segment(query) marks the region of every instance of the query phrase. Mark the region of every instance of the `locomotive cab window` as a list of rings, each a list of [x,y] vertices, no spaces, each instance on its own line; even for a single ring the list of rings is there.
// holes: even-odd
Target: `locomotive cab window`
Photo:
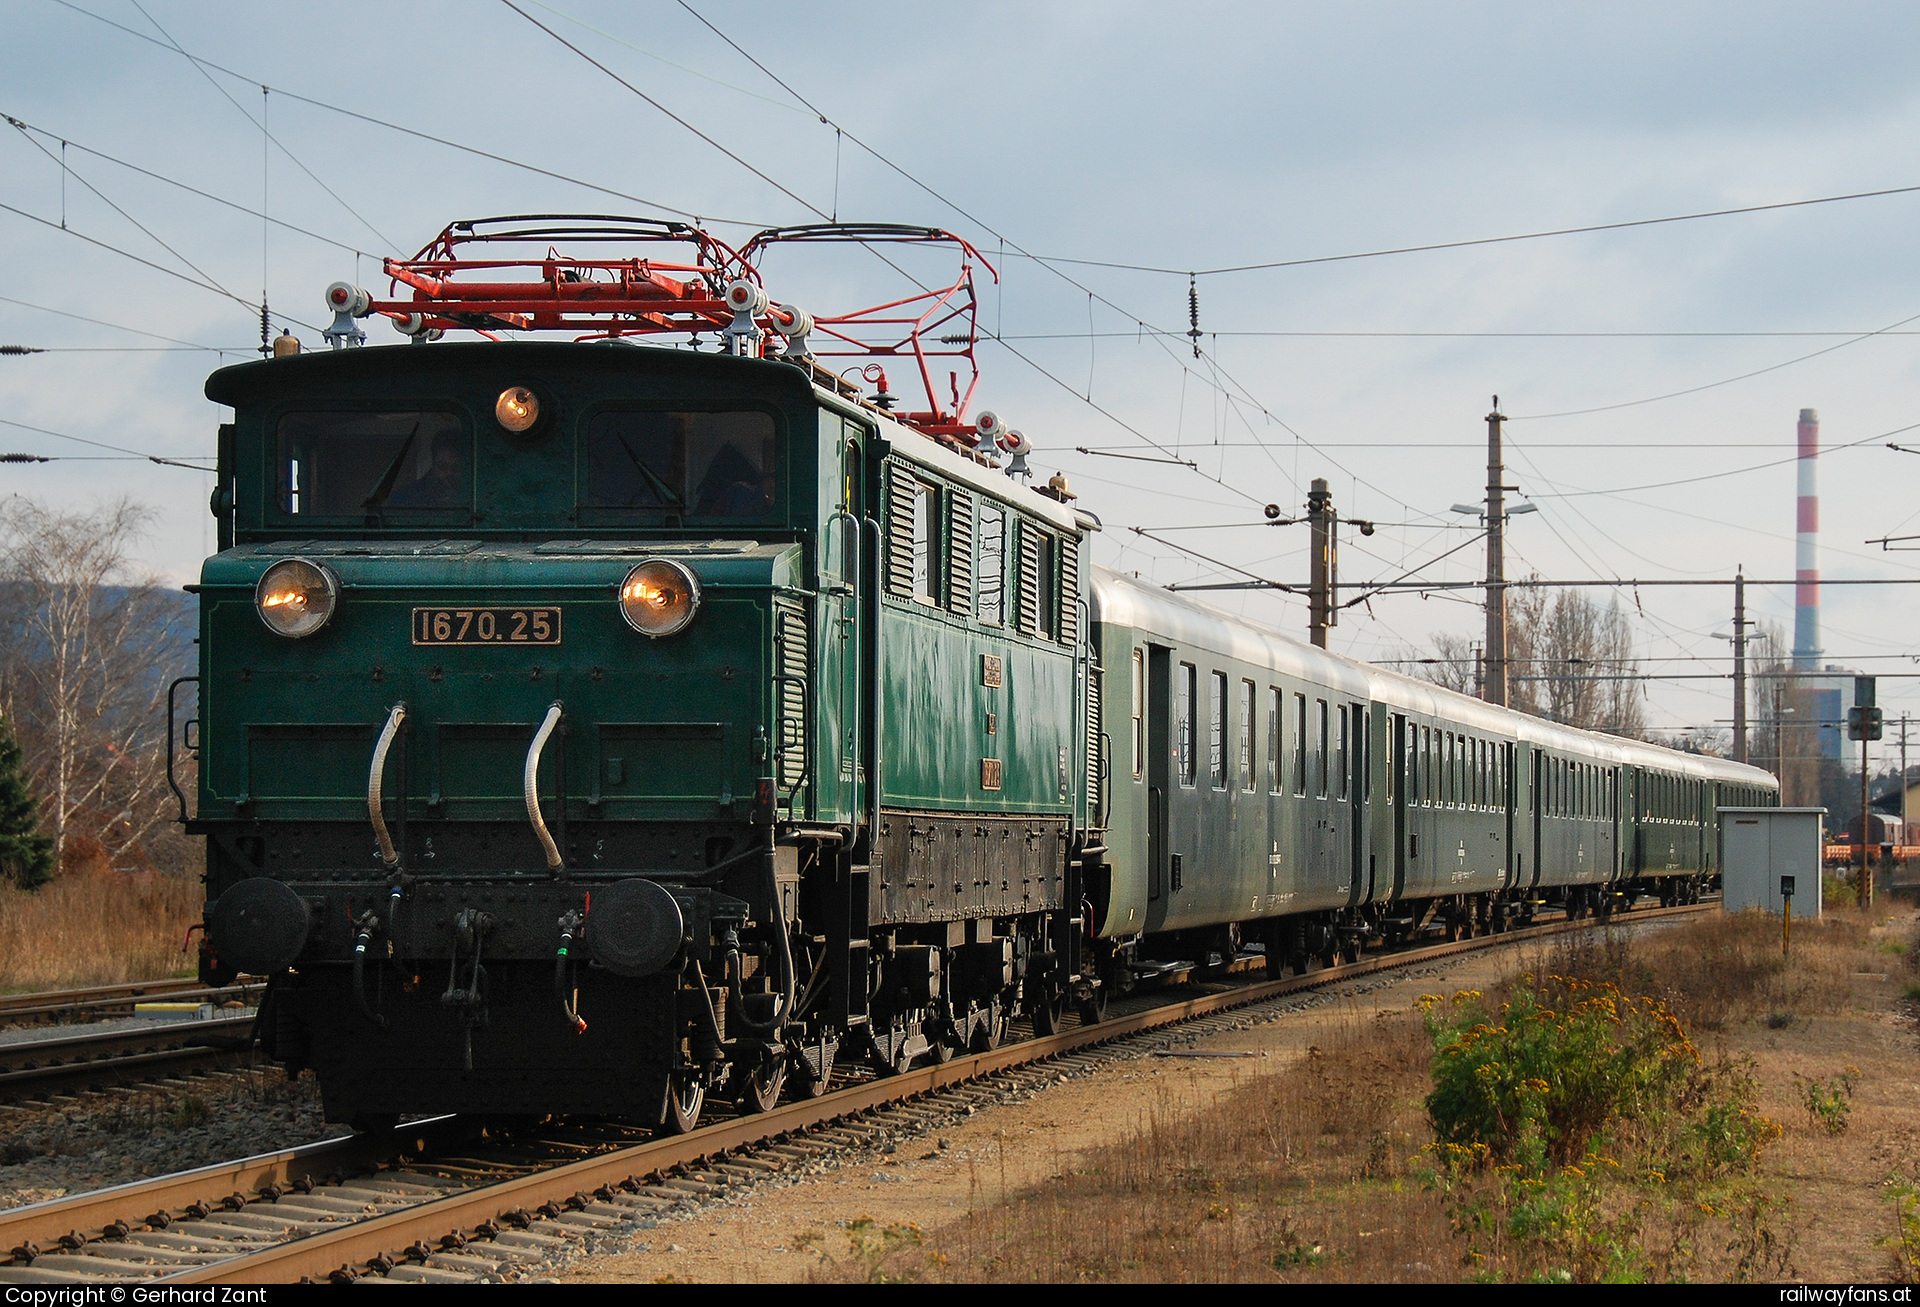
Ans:
[[[587,427],[585,508],[607,511],[601,517],[647,521],[667,518],[768,519],[775,515],[778,486],[776,432],[773,416],[762,412],[605,411],[592,416]]]
[[[381,520],[390,515],[398,522],[465,521],[470,516],[472,500],[471,462],[472,440],[450,412],[299,412],[281,416],[276,431],[277,511],[283,515],[315,520]]]

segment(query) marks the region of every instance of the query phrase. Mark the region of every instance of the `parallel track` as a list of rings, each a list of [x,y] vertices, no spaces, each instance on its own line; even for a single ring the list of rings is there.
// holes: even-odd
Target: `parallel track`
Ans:
[[[0,1045],[0,1102],[15,1102],[58,1094],[94,1092],[118,1085],[141,1082],[222,1065],[246,1057],[255,1016],[248,1014],[187,1022],[156,1022],[151,1028],[88,1033]]]
[[[872,1079],[767,1113],[717,1122],[685,1136],[641,1139],[644,1132],[606,1125],[559,1132],[520,1151],[470,1139],[472,1129],[453,1117],[411,1124],[387,1134],[332,1141],[0,1213],[0,1248],[14,1249],[13,1260],[0,1267],[0,1282],[164,1278],[168,1283],[250,1284],[350,1278],[373,1272],[397,1279],[471,1279],[515,1262],[545,1260],[565,1239],[721,1190],[731,1176],[765,1175],[787,1160],[828,1150],[812,1139],[858,1138],[865,1113],[914,1117],[909,1100],[926,1095],[966,1095],[967,1083],[1179,1024],[1386,970],[1415,966],[1477,949],[1529,941],[1602,923],[1581,919],[1458,942],[1409,949],[1295,977],[1167,1003],[893,1077]],[[1621,925],[1709,910],[1699,906],[1634,912]],[[464,1132],[470,1138],[465,1155],[455,1155]]]
[[[190,977],[75,989],[0,996],[0,1025],[19,1025],[77,1021],[132,1013],[137,1003],[153,1001],[223,1003],[255,999],[264,991],[264,982],[251,982],[211,988]]]

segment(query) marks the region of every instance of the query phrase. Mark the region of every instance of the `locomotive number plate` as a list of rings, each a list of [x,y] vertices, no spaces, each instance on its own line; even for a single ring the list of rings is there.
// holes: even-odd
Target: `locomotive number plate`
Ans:
[[[412,644],[417,645],[558,645],[562,643],[562,615],[559,607],[507,608],[416,608],[412,610]]]

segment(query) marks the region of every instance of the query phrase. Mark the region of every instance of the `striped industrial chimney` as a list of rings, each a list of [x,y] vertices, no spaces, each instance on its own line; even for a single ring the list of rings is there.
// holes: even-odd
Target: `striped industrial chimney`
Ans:
[[[1796,560],[1796,609],[1793,658],[1795,669],[1811,669],[1816,667],[1821,654],[1819,628],[1819,579],[1817,549],[1818,518],[1817,461],[1819,450],[1819,431],[1817,411],[1810,408],[1800,410],[1798,426],[1798,482]]]

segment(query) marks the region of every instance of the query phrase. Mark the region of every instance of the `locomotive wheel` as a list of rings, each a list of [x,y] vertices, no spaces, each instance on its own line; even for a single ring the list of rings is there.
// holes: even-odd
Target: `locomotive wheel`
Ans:
[[[1108,1011],[1108,989],[1103,985],[1095,987],[1090,998],[1078,1005],[1078,1012],[1083,1026],[1100,1024],[1106,1020]]]
[[[669,1077],[666,1112],[662,1127],[665,1133],[678,1135],[690,1132],[696,1128],[704,1106],[705,1092],[704,1075],[698,1067],[673,1070]]]
[[[771,1110],[777,1105],[787,1079],[788,1056],[783,1052],[768,1055],[755,1062],[750,1070],[736,1067],[734,1075],[741,1078],[740,1087],[735,1095],[735,1107],[743,1113],[763,1113]]]
[[[1032,997],[1030,1004],[1035,1035],[1043,1038],[1059,1032],[1063,1022],[1066,1000],[1063,992],[1049,984]]]
[[[976,1053],[989,1051],[999,1046],[1004,1040],[1009,1024],[1007,1010],[998,998],[989,1000],[986,1009],[989,1017],[974,1028],[970,1051]]]
[[[906,1040],[907,1026],[903,1018],[895,1017],[888,1029],[886,1043],[892,1054],[883,1052],[880,1044],[877,1040],[869,1050],[869,1061],[881,1076],[892,1076],[902,1074],[907,1070],[911,1060],[906,1053]]]

